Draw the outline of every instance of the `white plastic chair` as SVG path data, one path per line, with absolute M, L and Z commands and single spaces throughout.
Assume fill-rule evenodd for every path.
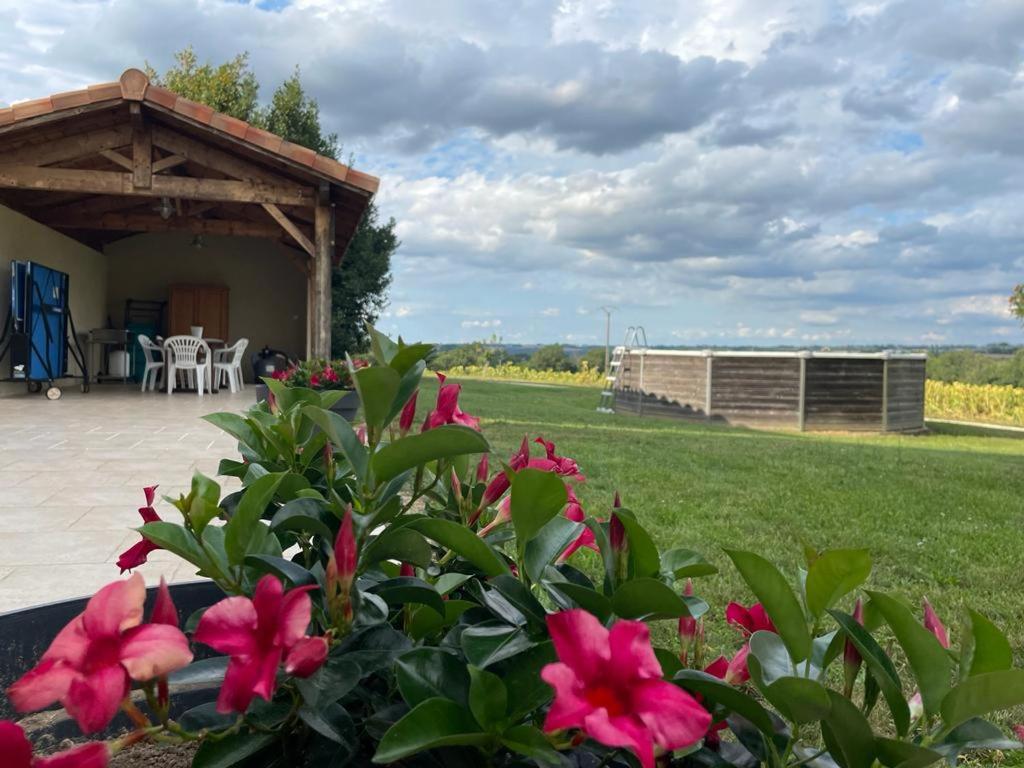
M 215 351 L 213 367 L 215 381 L 220 385 L 222 381 L 226 383 L 232 393 L 243 390 L 244 386 L 242 378 L 242 364 L 243 356 L 248 344 L 248 338 L 241 338 L 229 347 Z
M 164 349 L 157 345 L 145 334 L 138 334 L 137 338 L 145 358 L 145 365 L 141 385 L 141 391 L 146 391 L 148 382 L 150 390 L 156 390 L 165 366 L 164 360 L 156 360 L 154 355 L 164 356 Z
M 164 348 L 167 353 L 167 393 L 172 394 L 178 372 L 185 372 L 191 386 L 194 382 L 199 396 L 204 395 L 204 384 L 208 384 L 212 390 L 211 352 L 208 346 L 202 339 L 191 336 L 172 336 L 165 340 Z M 200 351 L 205 352 L 205 356 L 200 363 Z

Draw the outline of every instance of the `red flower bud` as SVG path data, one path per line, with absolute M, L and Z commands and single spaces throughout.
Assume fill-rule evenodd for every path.
M 684 616 L 679 618 L 678 627 L 678 632 L 680 639 L 684 646 L 688 644 L 697 637 L 698 631 L 698 620 L 690 616 Z M 686 596 L 692 596 L 694 592 L 692 580 L 688 578 L 683 593 Z
M 489 471 L 489 454 L 484 453 L 480 459 L 476 471 L 476 482 L 481 483 L 486 482 Z
M 415 577 L 415 569 L 413 565 L 404 561 L 401 565 L 399 575 L 402 577 Z
M 622 505 L 620 495 L 618 491 L 614 492 L 613 504 L 613 508 L 621 508 Z
M 613 514 L 610 521 L 610 525 L 609 536 L 611 549 L 615 552 L 622 552 L 626 544 L 626 531 L 618 515 Z
M 327 658 L 329 647 L 327 639 L 321 636 L 303 638 L 294 644 L 285 659 L 285 669 L 286 673 L 295 677 L 304 678 L 314 674 L 322 665 Z
M 334 556 L 337 561 L 337 571 L 338 579 L 346 591 L 353 581 L 358 561 L 358 552 L 354 533 L 352 508 L 349 504 L 345 510 L 344 516 L 334 546 Z
M 926 597 L 923 601 L 924 619 L 924 626 L 935 635 L 942 647 L 946 649 L 950 648 L 950 643 L 946 629 Z
M 151 624 L 162 624 L 175 627 L 179 627 L 179 620 L 176 607 L 174 604 L 167 585 L 165 579 L 161 576 L 159 585 L 150 620 Z
M 418 395 L 418 390 L 415 390 L 410 398 L 406 403 L 401 412 L 399 420 L 399 427 L 400 433 L 403 437 L 410 430 L 414 422 Z

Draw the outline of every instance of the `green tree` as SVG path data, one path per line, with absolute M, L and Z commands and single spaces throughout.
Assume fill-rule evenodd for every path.
M 175 64 L 161 75 L 147 64 L 147 72 L 151 80 L 187 98 L 207 104 L 219 111 L 249 122 L 329 157 L 337 158 L 341 151 L 337 135 L 323 131 L 318 102 L 304 93 L 298 68 L 273 92 L 269 105 L 261 106 L 259 102 L 259 84 L 250 67 L 248 53 L 242 53 L 221 64 L 201 63 L 190 46 L 174 54 Z M 368 344 L 367 325 L 375 322 L 387 302 L 386 293 L 391 281 L 390 260 L 400 244 L 395 232 L 396 220 L 381 221 L 375 205 L 371 202 L 341 262 L 332 272 L 332 355 L 365 350 Z
M 1010 310 L 1013 315 L 1020 319 L 1022 324 L 1024 324 L 1024 282 L 1016 285 L 1009 299 Z
M 536 370 L 565 371 L 573 371 L 576 367 L 574 361 L 565 351 L 561 344 L 549 344 L 541 347 L 531 355 L 527 366 Z
M 438 353 L 432 363 L 434 369 L 443 371 L 458 366 L 495 366 L 509 361 L 509 356 L 500 339 L 496 335 L 487 340 L 476 341 L 444 350 Z
M 604 372 L 605 358 L 605 347 L 591 347 L 581 356 L 581 363 L 585 361 L 591 370 L 596 370 L 600 372 Z

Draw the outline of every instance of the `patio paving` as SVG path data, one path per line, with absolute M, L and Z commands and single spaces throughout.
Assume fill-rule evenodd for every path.
M 195 470 L 214 477 L 220 458 L 236 455 L 236 441 L 199 418 L 215 411 L 242 411 L 255 401 L 252 387 L 233 395 L 225 391 L 212 395 L 144 393 L 117 385 L 101 385 L 85 395 L 69 387 L 60 401 L 50 402 L 41 395 L 0 397 L 0 612 L 90 594 L 118 577 L 117 556 L 140 538 L 131 529 L 141 524 L 137 509 L 144 504 L 143 486 L 158 484 L 156 508 L 161 515 L 174 521 L 179 513 L 160 497 L 186 492 Z M 169 582 L 195 580 L 194 567 L 166 551 L 156 551 L 140 570 L 149 585 L 157 583 L 162 574 Z M 238 488 L 237 479 L 217 478 L 225 492 Z

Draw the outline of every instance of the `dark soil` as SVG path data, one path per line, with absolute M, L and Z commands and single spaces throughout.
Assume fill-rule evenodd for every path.
M 195 743 L 176 745 L 145 743 L 141 743 L 129 747 L 116 755 L 110 760 L 108 768 L 191 768 L 193 756 L 199 746 Z M 70 749 L 81 744 L 82 740 L 65 740 L 52 748 L 44 751 L 51 753 Z

